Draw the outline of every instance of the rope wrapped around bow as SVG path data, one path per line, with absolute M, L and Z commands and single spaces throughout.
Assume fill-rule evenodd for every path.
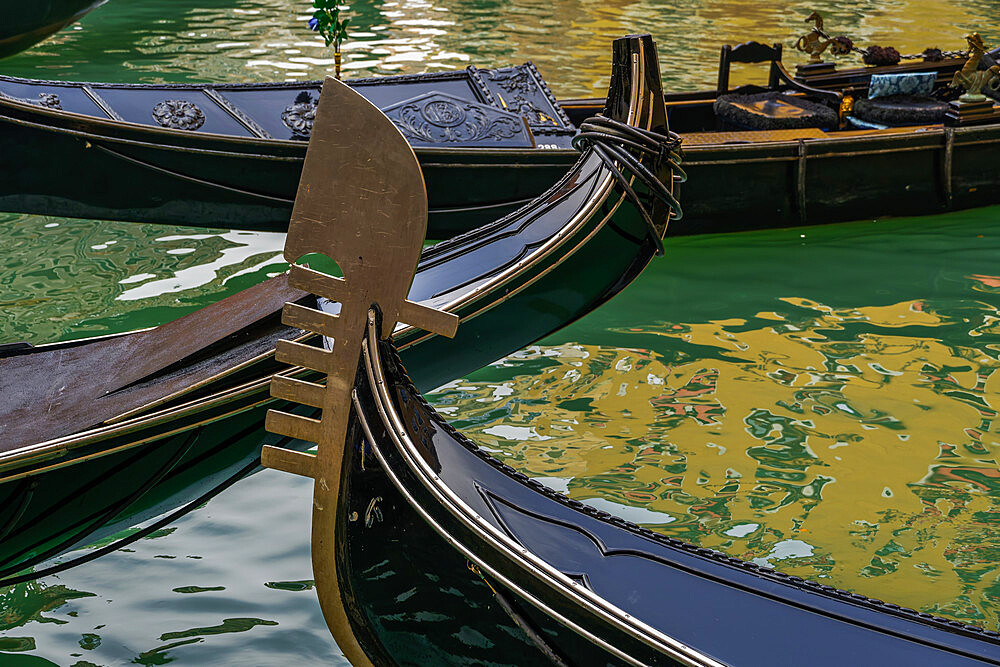
M 622 172 L 627 172 L 646 187 L 650 194 L 668 206 L 673 219 L 678 220 L 683 214 L 680 203 L 667 186 L 640 161 L 643 156 L 654 156 L 656 169 L 668 162 L 675 181 L 684 182 L 687 176 L 681 167 L 682 158 L 680 137 L 671 131 L 666 135 L 636 127 L 602 116 L 593 116 L 580 125 L 580 132 L 573 140 L 573 148 L 582 151 L 590 147 L 614 176 L 639 211 L 648 226 L 649 236 L 655 245 L 657 257 L 664 254 L 663 245 L 652 218 L 643 201 L 632 188 L 629 178 Z

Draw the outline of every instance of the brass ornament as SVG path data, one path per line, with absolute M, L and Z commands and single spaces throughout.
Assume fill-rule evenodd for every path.
M 810 63 L 823 63 L 821 55 L 827 48 L 830 44 L 832 40 L 824 38 L 823 27 L 824 25 L 822 16 L 818 12 L 814 11 L 805 19 L 805 22 L 814 21 L 814 27 L 811 31 L 799 37 L 795 43 L 795 47 L 798 51 L 810 54 Z
M 949 85 L 953 88 L 963 88 L 966 92 L 958 98 L 960 103 L 986 102 L 987 98 L 982 92 L 984 88 L 994 91 L 1000 90 L 1000 66 L 995 65 L 985 70 L 978 70 L 981 59 L 988 49 L 981 37 L 976 31 L 965 36 L 969 47 L 969 57 L 961 70 L 954 75 L 953 81 Z
M 834 56 L 845 55 L 851 52 L 854 43 L 848 38 L 843 36 L 832 37 L 825 32 L 823 18 L 818 12 L 814 11 L 804 20 L 808 22 L 813 21 L 814 27 L 809 32 L 799 37 L 794 45 L 798 51 L 810 54 L 810 64 L 818 64 L 823 62 L 821 55 L 829 48 L 830 55 Z
M 855 99 L 852 95 L 844 95 L 841 101 L 839 112 L 840 118 L 843 119 L 850 115 L 853 111 Z

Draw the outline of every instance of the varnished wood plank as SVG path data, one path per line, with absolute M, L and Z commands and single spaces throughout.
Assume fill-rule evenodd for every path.
M 284 274 L 154 329 L 95 341 L 41 347 L 19 355 L 0 358 L 0 452 L 67 435 L 133 410 L 225 372 L 272 348 L 273 340 L 264 335 L 232 340 L 210 360 L 168 373 L 172 366 L 251 326 L 280 335 L 281 328 L 277 316 L 284 302 L 301 299 L 306 293 L 290 287 Z M 274 316 L 272 324 L 263 324 L 268 317 Z

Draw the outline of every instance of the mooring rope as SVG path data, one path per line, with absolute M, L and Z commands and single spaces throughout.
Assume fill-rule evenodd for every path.
M 686 175 L 682 168 L 681 138 L 671 131 L 666 135 L 636 127 L 602 116 L 594 116 L 580 124 L 580 132 L 573 140 L 573 147 L 581 151 L 591 148 L 614 176 L 632 202 L 636 206 L 648 227 L 648 234 L 655 247 L 657 256 L 662 256 L 664 252 L 662 240 L 656 230 L 656 226 L 645 204 L 633 189 L 622 168 L 643 184 L 652 195 L 668 206 L 673 219 L 678 220 L 684 215 L 680 203 L 670 190 L 641 160 L 646 156 L 654 156 L 657 170 L 665 163 L 669 164 L 674 181 L 685 182 Z

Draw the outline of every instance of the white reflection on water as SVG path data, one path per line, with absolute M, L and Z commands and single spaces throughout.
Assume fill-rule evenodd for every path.
M 195 289 L 208 285 L 218 279 L 220 270 L 226 267 L 243 264 L 248 260 L 260 256 L 264 259 L 230 274 L 222 280 L 222 285 L 238 276 L 256 272 L 272 264 L 283 263 L 282 253 L 285 237 L 284 233 L 229 231 L 218 234 L 171 235 L 157 238 L 157 242 L 198 241 L 217 237 L 232 242 L 233 246 L 222 249 L 218 257 L 212 261 L 180 269 L 167 277 L 142 283 L 138 286 L 124 291 L 115 298 L 119 301 L 131 301 L 145 299 L 165 294 Z M 165 253 L 179 255 L 195 252 L 191 247 L 167 249 Z M 139 276 L 156 277 L 152 274 L 145 273 L 118 281 L 122 285 L 139 280 Z
M 234 486 L 205 506 L 178 520 L 171 527 L 81 567 L 10 589 L 1 589 L 0 637 L 21 639 L 28 655 L 60 665 L 176 664 L 181 665 L 349 665 L 328 632 L 311 581 L 308 505 L 313 487 L 307 479 L 266 470 Z M 281 503 L 268 493 L 260 493 L 261 485 L 281 487 Z M 0 652 L 0 665 L 16 659 L 11 653 Z M 88 548 L 68 553 L 63 560 L 86 555 Z M 23 616 L 23 621 L 13 626 L 3 624 Z

